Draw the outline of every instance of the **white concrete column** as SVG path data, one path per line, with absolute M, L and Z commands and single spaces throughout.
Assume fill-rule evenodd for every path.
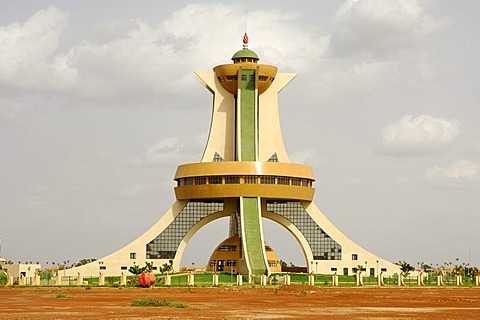
M 218 286 L 218 274 L 214 273 L 212 277 L 213 277 L 213 286 Z
M 26 278 L 22 273 L 20 276 L 20 282 L 19 284 L 23 286 L 26 285 Z
M 260 282 L 261 286 L 266 286 L 267 282 L 267 276 L 265 275 L 261 275 L 260 278 Z
M 127 280 L 126 282 L 126 276 L 122 271 L 120 279 L 120 285 L 122 286 L 126 286 L 126 285 Z
M 105 277 L 103 273 L 101 271 L 99 274 L 99 278 L 98 285 L 100 286 L 104 286 L 105 284 Z
M 361 273 L 362 273 L 361 269 L 360 271 L 357 271 L 356 278 L 356 285 L 359 286 L 363 286 L 363 277 Z
M 237 277 L 237 286 L 241 286 L 243 283 L 243 278 L 241 274 L 238 274 Z
M 82 286 L 83 284 L 83 277 L 79 272 L 77 278 L 77 284 L 75 285 L 79 286 Z
M 310 286 L 314 286 L 314 276 L 311 272 L 308 276 L 308 283 Z
M 62 285 L 62 278 L 59 272 L 57 270 L 56 277 L 55 285 Z
M 191 271 L 188 275 L 188 284 L 189 286 L 193 286 L 194 284 L 194 274 L 191 273 Z
M 332 276 L 332 282 L 333 286 L 338 286 L 338 277 L 337 273 L 333 273 L 335 274 Z
M 425 286 L 423 274 L 423 272 L 420 272 L 417 277 L 417 285 L 420 286 Z
M 171 284 L 171 275 L 167 273 L 165 276 L 165 284 L 166 286 L 170 286 Z
M 34 280 L 33 285 L 38 286 L 40 285 L 40 274 L 37 272 L 35 272 L 34 276 Z
M 13 276 L 11 276 L 11 275 L 7 273 L 7 281 L 6 285 L 8 286 L 12 286 L 13 284 Z
M 377 285 L 380 286 L 385 286 L 385 284 L 383 278 L 383 272 L 379 272 L 381 273 L 377 275 Z
M 480 276 L 478 275 L 476 275 L 475 278 L 475 284 L 476 286 L 480 286 Z
M 439 272 L 437 278 L 437 286 L 444 286 L 443 277 L 443 276 L 442 272 Z
M 463 282 L 462 275 L 458 274 L 456 276 L 456 285 L 458 286 L 462 286 L 463 284 Z
M 398 274 L 398 285 L 401 286 L 405 286 L 404 280 L 404 276 L 403 272 L 402 272 Z

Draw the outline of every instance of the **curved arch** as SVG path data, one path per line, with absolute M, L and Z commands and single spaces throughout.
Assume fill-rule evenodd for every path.
M 186 234 L 181 241 L 179 245 L 175 256 L 173 268 L 176 270 L 178 270 L 180 266 L 180 263 L 186 247 L 191 239 L 201 228 L 210 223 L 221 218 L 228 217 L 230 216 L 230 212 L 226 210 L 217 212 L 206 217 L 202 219 L 194 225 L 192 227 Z
M 313 260 L 313 254 L 309 244 L 304 236 L 296 226 L 291 222 L 285 218 L 275 213 L 270 212 L 266 211 L 262 213 L 262 217 L 266 218 L 277 223 L 282 226 L 286 229 L 292 234 L 299 244 L 303 252 L 305 260 L 308 266 L 308 261 Z

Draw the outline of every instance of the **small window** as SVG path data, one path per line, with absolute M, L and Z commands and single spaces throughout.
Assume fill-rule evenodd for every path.
M 381 268 L 381 272 L 387 272 L 387 268 Z
M 236 246 L 234 245 L 223 245 L 219 247 L 217 251 L 236 251 Z
M 137 256 L 136 253 L 132 252 L 131 254 L 130 252 L 130 259 L 136 259 Z
M 106 270 L 106 266 L 105 265 L 101 265 L 100 268 L 100 270 Z
M 236 261 L 234 260 L 227 260 L 226 263 L 227 266 L 236 266 Z
M 185 185 L 193 185 L 194 179 L 192 178 L 186 178 L 185 181 Z
M 196 177 L 195 180 L 195 185 L 201 185 L 206 184 L 206 177 Z
M 304 187 L 308 187 L 309 185 L 309 183 L 307 179 L 301 179 L 301 185 Z
M 228 184 L 239 184 L 240 182 L 240 178 L 239 176 L 227 175 L 229 176 L 225 176 L 225 183 Z
M 126 266 L 121 266 L 121 270 L 128 270 L 128 267 Z
M 247 79 L 247 75 L 241 75 L 241 79 L 242 81 L 246 81 Z
M 289 185 L 289 178 L 287 177 L 277 177 L 277 183 L 281 185 Z
M 343 275 L 348 276 L 349 272 L 349 271 L 348 267 L 344 267 L 343 270 Z
M 228 81 L 233 81 L 237 80 L 237 76 L 235 75 L 227 75 L 226 78 Z
M 258 177 L 256 176 L 245 176 L 244 179 L 244 183 L 247 184 L 257 184 L 258 182 Z
M 358 260 L 358 254 L 352 254 L 352 260 Z
M 337 270 L 337 268 L 336 267 L 333 267 L 332 266 L 331 271 L 336 272 Z M 347 268 L 347 270 L 348 270 L 348 269 Z
M 158 269 L 157 266 L 153 266 L 152 269 L 153 270 L 157 270 Z
M 209 185 L 210 184 L 222 184 L 222 176 L 212 176 L 208 178 Z
M 185 184 L 185 179 L 181 178 L 183 179 L 179 179 L 178 182 L 178 186 L 184 186 Z
M 212 260 L 210 263 L 210 266 L 214 267 L 216 264 L 216 260 Z
M 250 75 L 249 78 L 250 81 L 255 81 L 255 75 Z
M 291 181 L 292 181 L 292 185 L 296 186 L 300 186 L 301 185 L 300 180 L 299 178 L 292 178 Z
M 219 76 L 218 79 L 221 83 L 222 82 L 226 80 L 225 79 L 223 76 Z
M 269 267 L 276 267 L 277 265 L 277 260 L 268 260 L 268 263 Z
M 261 184 L 275 184 L 275 177 L 273 176 L 261 176 Z

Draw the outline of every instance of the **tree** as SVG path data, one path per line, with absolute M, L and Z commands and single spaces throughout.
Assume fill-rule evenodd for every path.
M 134 265 L 130 267 L 128 271 L 133 274 L 136 275 L 138 275 L 142 273 L 143 272 L 152 272 L 153 268 L 153 262 L 146 262 L 144 267 L 141 267 L 137 265 L 134 263 Z M 172 263 L 173 265 L 173 261 L 171 259 Z M 165 263 L 164 265 L 166 265 Z
M 394 264 L 400 266 L 400 270 L 402 271 L 405 276 L 408 276 L 410 272 L 410 271 L 414 271 L 415 269 L 414 267 L 405 261 L 400 261 Z
M 420 268 L 424 271 L 422 272 L 428 273 L 433 272 L 433 267 L 430 265 L 423 263 L 420 266 Z
M 77 267 L 93 262 L 97 260 L 98 259 L 93 258 L 90 258 L 86 259 L 82 259 L 73 266 Z
M 168 272 L 173 270 L 173 260 L 169 260 L 169 263 L 168 264 L 166 263 L 161 266 L 159 271 L 162 273 Z
M 136 275 L 138 275 L 145 271 L 145 267 L 141 267 L 137 265 L 134 262 L 134 265 L 130 267 L 128 271 L 133 274 Z

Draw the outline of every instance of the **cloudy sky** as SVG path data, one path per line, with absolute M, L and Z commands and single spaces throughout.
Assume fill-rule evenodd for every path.
M 240 48 L 246 20 L 251 49 L 258 53 L 263 63 L 278 65 L 280 72 L 298 72 L 297 78 L 281 93 L 280 108 L 283 136 L 292 161 L 311 165 L 317 178 L 315 202 L 341 231 L 367 249 L 389 260 L 439 264 L 456 260 L 480 266 L 480 128 L 478 40 L 480 2 L 475 0 L 449 1 L 443 0 L 253 1 L 194 2 L 186 1 L 24 1 L 0 1 L 0 217 L 1 255 L 15 261 L 60 261 L 104 256 L 129 243 L 155 223 L 174 201 L 173 176 L 178 164 L 199 161 L 205 144 L 211 115 L 211 94 L 194 79 L 193 71 L 210 71 L 215 65 L 229 63 L 231 55 Z M 200 231 L 188 246 L 181 264 L 204 265 L 215 246 L 227 236 L 228 219 L 214 222 Z M 284 229 L 265 221 L 266 239 L 284 260 L 304 265 L 300 247 Z

